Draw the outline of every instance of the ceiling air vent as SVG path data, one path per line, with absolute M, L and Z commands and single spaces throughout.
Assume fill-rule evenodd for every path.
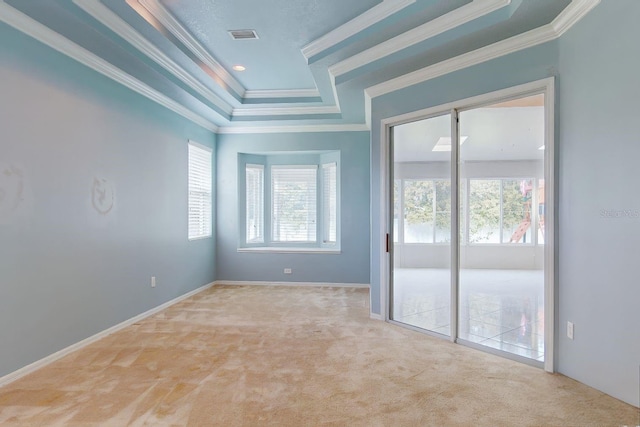
M 255 30 L 230 30 L 228 31 L 231 37 L 235 40 L 244 40 L 257 39 L 259 38 Z

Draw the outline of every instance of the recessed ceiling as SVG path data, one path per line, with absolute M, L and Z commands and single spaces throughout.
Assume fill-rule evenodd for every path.
M 239 132 L 288 128 L 303 129 L 334 128 L 368 130 L 365 96 L 375 97 L 411 84 L 417 73 L 428 80 L 432 68 L 447 64 L 445 73 L 501 55 L 500 43 L 508 43 L 511 49 L 520 49 L 558 37 L 599 2 L 594 0 L 362 0 L 345 2 L 340 0 L 0 0 L 0 19 L 6 23 L 209 129 L 222 132 Z M 228 30 L 256 30 L 258 39 L 233 40 Z M 244 72 L 233 71 L 236 64 L 246 67 Z M 479 49 L 489 53 L 478 56 Z

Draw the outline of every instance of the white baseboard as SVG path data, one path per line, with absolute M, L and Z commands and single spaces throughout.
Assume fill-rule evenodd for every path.
M 0 387 L 4 386 L 21 378 L 43 367 L 52 363 L 73 352 L 91 344 L 109 335 L 125 328 L 166 309 L 171 306 L 192 296 L 212 287 L 215 283 L 210 283 L 171 300 L 125 321 L 56 352 L 2 377 L 0 377 Z
M 376 320 L 384 321 L 384 319 L 383 315 L 371 312 L 370 314 L 370 318 Z
M 315 282 L 279 282 L 257 281 L 234 281 L 220 280 L 215 282 L 215 285 L 249 286 L 301 286 L 324 287 L 332 287 L 355 288 L 363 288 L 370 289 L 370 284 L 348 283 L 337 283 Z

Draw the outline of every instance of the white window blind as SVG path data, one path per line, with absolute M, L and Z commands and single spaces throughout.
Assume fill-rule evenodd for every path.
M 264 243 L 264 237 L 264 165 L 246 164 L 246 179 L 245 183 L 246 187 L 246 243 Z
M 271 170 L 272 188 L 272 241 L 277 242 L 316 242 L 317 216 L 317 165 L 304 165 L 302 166 L 272 166 Z
M 188 143 L 188 236 L 189 240 L 208 237 L 212 236 L 212 166 L 211 151 L 209 148 L 192 143 Z
M 337 162 L 322 164 L 323 206 L 323 243 L 336 243 L 337 239 Z

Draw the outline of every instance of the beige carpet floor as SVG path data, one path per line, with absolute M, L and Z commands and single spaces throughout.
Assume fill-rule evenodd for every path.
M 0 389 L 0 426 L 585 426 L 634 426 L 640 423 L 638 409 L 565 377 L 557 375 L 379 321 L 368 319 L 368 291 L 363 289 L 248 286 L 217 286 L 91 345 Z

